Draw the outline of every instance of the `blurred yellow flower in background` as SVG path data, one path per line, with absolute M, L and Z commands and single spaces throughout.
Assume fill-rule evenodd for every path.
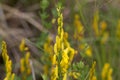
M 103 80 L 112 80 L 112 72 L 113 72 L 112 68 L 111 68 L 109 63 L 105 63 L 103 67 L 101 75 L 102 79 Z
M 97 38 L 99 35 L 99 29 L 98 25 L 99 21 L 99 11 L 97 9 L 94 14 L 93 21 L 93 26 L 92 26 L 95 33 L 94 33 Z
M 116 36 L 120 41 L 120 20 L 118 20 L 118 22 L 116 30 Z
M 74 21 L 75 30 L 74 33 L 74 38 L 80 40 L 82 40 L 84 36 L 84 30 L 83 26 L 81 22 L 78 14 L 75 14 Z
M 90 70 L 89 80 L 96 80 L 95 72 L 96 62 L 94 61 Z

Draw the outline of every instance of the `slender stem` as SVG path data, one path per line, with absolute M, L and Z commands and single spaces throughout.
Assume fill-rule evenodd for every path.
M 32 60 L 30 60 L 30 64 L 32 72 L 32 76 L 33 80 L 36 80 L 34 68 L 33 67 Z

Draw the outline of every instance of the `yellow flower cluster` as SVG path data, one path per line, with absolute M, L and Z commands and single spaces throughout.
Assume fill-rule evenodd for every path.
M 29 48 L 25 46 L 25 39 L 22 39 L 21 44 L 20 42 L 19 50 L 22 52 L 29 50 L 27 49 Z
M 108 40 L 109 34 L 107 30 L 105 29 L 107 29 L 107 25 L 105 21 L 101 21 L 100 24 L 100 28 L 99 26 L 98 22 L 99 24 L 99 11 L 97 10 L 94 15 L 93 24 L 93 29 L 95 33 L 96 38 L 97 37 L 100 37 L 101 35 L 101 44 L 103 44 Z
M 71 72 L 68 74 L 74 78 L 74 79 L 78 79 L 78 78 L 80 75 L 80 73 L 78 72 Z
M 75 39 L 82 40 L 84 37 L 84 30 L 83 26 L 81 22 L 78 14 L 76 14 L 74 20 L 74 24 L 75 28 L 74 37 Z
M 52 41 L 49 37 L 48 38 L 44 45 L 43 46 L 45 52 L 48 56 L 47 60 L 45 56 L 44 55 L 44 59 L 50 62 L 52 62 L 53 54 L 53 46 L 51 45 Z M 49 71 L 51 67 L 50 68 L 49 64 L 45 64 L 43 68 L 44 70 L 44 74 L 47 75 L 48 75 Z
M 98 10 L 94 13 L 93 22 L 93 29 L 95 33 L 95 36 L 99 36 L 99 30 L 98 26 L 99 18 L 99 11 Z
M 58 78 L 58 66 L 57 65 L 53 65 L 51 77 L 51 80 L 57 80 Z
M 95 31 L 95 34 L 96 36 L 100 36 L 106 30 L 107 27 L 107 25 L 105 21 L 103 21 L 100 23 L 100 28 L 99 28 L 99 11 L 98 10 L 94 13 L 94 18 L 93 18 L 93 29 Z M 101 29 L 101 30 L 100 30 Z
M 100 29 L 101 27 L 100 32 L 101 37 L 102 35 L 101 44 L 103 44 L 108 40 L 109 34 L 107 30 L 106 32 L 107 26 L 107 25 L 105 21 L 102 21 L 100 24 Z
M 14 72 L 13 74 L 12 71 L 12 62 L 13 61 L 9 60 L 9 56 L 7 55 L 7 51 L 6 42 L 4 40 L 2 43 L 2 56 L 5 63 L 6 73 L 6 78 L 5 76 L 4 80 L 14 80 L 15 76 Z
M 28 50 L 28 47 L 25 47 L 25 42 L 24 38 L 21 42 L 20 47 L 20 49 L 22 52 L 27 51 L 24 58 L 21 58 L 20 63 L 20 67 L 21 65 L 20 70 L 22 74 L 22 80 L 26 80 L 27 76 L 31 74 L 31 70 L 29 58 L 30 58 L 30 52 L 26 50 Z
M 118 20 L 118 24 L 116 30 L 116 36 L 120 41 L 120 20 Z
M 86 45 L 85 47 L 86 43 L 81 41 L 84 41 L 84 28 L 81 22 L 78 14 L 75 14 L 74 23 L 75 29 L 74 34 L 74 38 L 81 42 L 82 42 L 79 47 L 81 51 L 82 50 L 85 50 L 85 54 L 89 57 L 92 57 L 92 49 L 90 45 L 87 49 L 85 49 Z
M 102 71 L 101 75 L 102 79 L 103 80 L 112 80 L 112 75 L 113 69 L 111 68 L 109 63 L 105 63 L 103 68 Z
M 83 44 L 79 44 L 81 45 L 79 46 L 80 50 L 85 50 L 85 52 L 84 52 L 88 57 L 92 57 L 92 47 L 88 45 L 85 44 L 85 43 L 81 43 Z
M 74 56 L 75 52 L 76 51 L 72 48 L 70 46 L 69 42 L 67 41 L 68 35 L 65 31 L 64 33 L 63 26 L 63 16 L 61 12 L 61 8 L 59 8 L 61 7 L 57 8 L 58 14 L 58 20 L 57 18 L 58 24 L 58 35 L 56 37 L 56 42 L 54 46 L 54 51 L 55 53 L 53 57 L 53 61 L 52 64 L 53 62 L 53 67 L 52 71 L 51 80 L 58 80 L 56 79 L 66 80 L 67 78 L 67 71 L 70 64 Z
M 43 44 L 44 51 L 50 54 L 51 56 L 53 53 L 53 46 L 51 44 L 52 41 L 51 38 L 48 37 L 48 38 L 44 45 Z
M 100 24 L 100 35 L 102 35 L 105 31 L 107 28 L 107 23 L 105 21 L 101 21 Z
M 95 74 L 95 70 L 96 62 L 94 61 L 92 65 L 92 69 L 91 67 L 90 72 L 89 80 L 97 80 L 96 76 L 93 74 Z
M 26 80 L 26 77 L 31 74 L 30 62 L 29 61 L 30 56 L 30 52 L 28 52 L 24 55 L 26 56 L 20 60 L 20 67 L 21 65 L 20 70 L 22 74 L 22 80 Z

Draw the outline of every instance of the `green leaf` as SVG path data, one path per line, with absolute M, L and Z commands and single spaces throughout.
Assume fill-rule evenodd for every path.
M 45 11 L 44 13 L 40 13 L 40 16 L 42 20 L 44 20 L 48 18 L 49 16 Z
M 84 64 L 81 60 L 78 64 L 78 65 L 80 68 L 84 68 Z
M 47 0 L 42 0 L 40 4 L 40 6 L 44 11 L 49 5 L 49 1 Z
M 49 29 L 52 28 L 52 24 L 50 22 L 46 22 L 45 27 Z
M 47 75 L 42 75 L 43 80 L 48 80 L 48 79 Z

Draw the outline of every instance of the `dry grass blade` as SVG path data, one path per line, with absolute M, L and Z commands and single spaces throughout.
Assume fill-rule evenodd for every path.
M 20 12 L 20 11 L 16 9 L 11 7 L 4 4 L 1 4 L 2 8 L 6 11 L 7 11 L 11 14 L 12 14 L 17 17 L 25 20 L 31 24 L 39 30 L 43 32 L 45 32 L 49 33 L 49 34 L 52 38 L 52 40 L 55 36 L 46 29 L 40 24 L 41 23 L 37 21 L 32 17 L 28 14 L 26 13 Z

